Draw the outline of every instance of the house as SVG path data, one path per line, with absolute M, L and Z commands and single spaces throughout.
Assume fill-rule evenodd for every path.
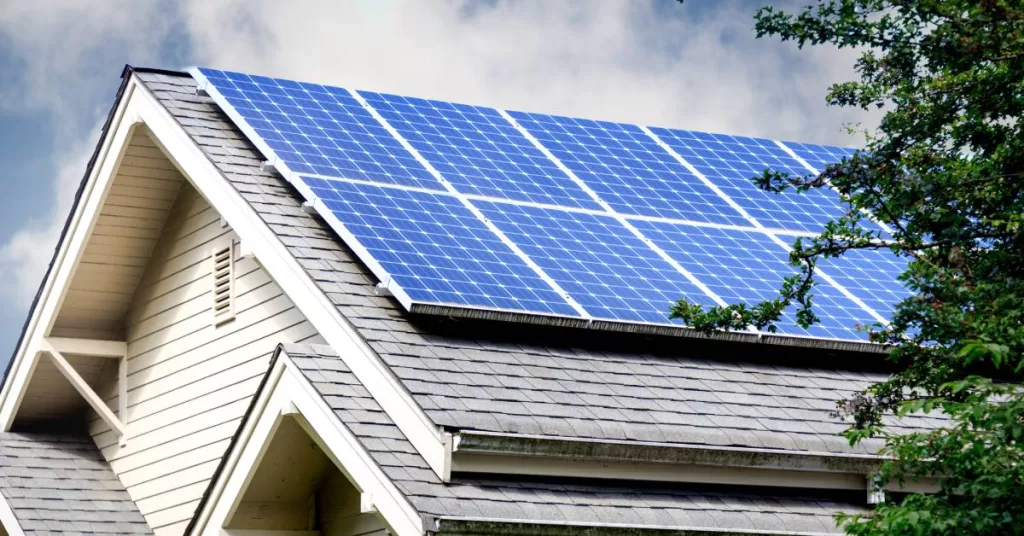
M 572 316 L 591 307 L 561 276 L 538 278 L 509 274 L 508 284 L 550 285 L 567 293 L 535 302 L 570 313 L 543 314 L 430 304 L 394 269 L 414 263 L 385 257 L 352 221 L 340 227 L 336 205 L 358 197 L 310 198 L 318 167 L 348 162 L 290 154 L 276 161 L 255 117 L 229 103 L 228 75 L 212 71 L 173 72 L 128 68 L 0 392 L 0 522 L 6 534 L 308 535 L 377 534 L 833 534 L 835 513 L 867 511 L 880 497 L 873 484 L 877 442 L 852 448 L 837 434 L 846 426 L 833 414 L 836 401 L 886 374 L 880 348 L 842 335 L 854 318 L 872 320 L 893 289 L 887 272 L 836 268 L 821 303 L 835 311 L 817 334 L 722 333 L 708 337 L 671 324 Z M 383 116 L 402 111 L 373 96 L 362 103 L 377 127 L 352 131 L 351 145 L 399 163 L 375 172 L 422 181 L 459 173 L 430 164 L 435 155 L 413 149 L 400 124 Z M 749 215 L 735 197 L 717 190 L 702 201 L 692 192 L 677 202 L 705 202 L 693 214 L 719 214 L 695 229 L 726 233 Z M 523 134 L 547 159 L 519 160 L 550 180 L 578 179 L 552 142 Z M 547 274 L 507 232 L 507 264 Z M 664 142 L 665 153 L 631 171 L 665 162 L 703 173 Z M 935 426 L 926 416 L 892 423 L 905 429 Z M 777 206 L 776 215 L 813 214 L 815 207 Z M 705 281 L 680 267 L 667 281 Z M 753 251 L 768 266 L 786 250 Z M 573 214 L 598 219 L 601 210 L 578 206 Z M 670 217 L 628 220 L 637 226 L 669 221 Z M 429 195 L 414 184 L 393 195 Z M 301 164 L 310 183 L 289 182 Z M 522 202 L 523 210 L 543 210 L 545 203 Z M 508 223 L 484 217 L 488 230 Z M 674 255 L 650 243 L 662 260 Z M 628 301 L 630 315 L 646 306 Z

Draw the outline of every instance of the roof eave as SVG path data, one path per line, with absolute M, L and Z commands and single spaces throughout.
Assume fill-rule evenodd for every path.
M 884 458 L 872 454 L 789 451 L 778 449 L 693 445 L 630 441 L 589 440 L 591 439 L 470 431 L 461 431 L 454 437 L 454 456 L 463 453 L 516 456 L 531 456 L 577 460 L 654 463 L 680 465 L 705 465 L 744 468 L 774 469 L 867 475 L 876 472 Z
M 436 535 L 511 536 L 515 535 L 530 536 L 822 536 L 841 533 L 831 533 L 765 530 L 746 530 L 722 528 L 698 528 L 645 525 L 582 523 L 567 524 L 526 520 L 442 517 L 436 520 Z

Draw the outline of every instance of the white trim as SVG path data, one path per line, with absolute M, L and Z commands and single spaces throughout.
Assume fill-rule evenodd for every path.
M 57 368 L 64 376 L 78 393 L 83 396 L 88 403 L 98 414 L 115 432 L 120 437 L 124 437 L 124 427 L 118 418 L 65 358 L 62 354 L 53 347 L 44 339 L 40 347 L 40 351 L 47 353 L 51 358 Z
M 121 447 L 126 446 L 127 442 L 128 408 L 128 363 L 129 358 L 127 352 L 120 357 L 118 364 L 118 416 L 123 427 L 122 433 L 120 436 L 119 443 Z
M 349 89 L 349 93 L 365 109 L 436 179 L 442 184 L 446 191 L 456 198 L 466 208 L 539 277 L 543 280 L 584 319 L 588 320 L 592 318 L 589 312 L 573 298 L 527 254 L 460 192 L 425 158 L 420 154 L 418 150 L 381 115 L 376 109 L 372 107 L 358 91 Z
M 424 533 L 423 521 L 415 509 L 384 473 L 354 435 L 341 422 L 283 351 L 279 356 L 255 405 L 231 452 L 227 453 L 228 459 L 203 510 L 198 513 L 193 535 L 220 535 L 240 502 L 282 418 L 294 418 L 361 494 L 361 509 L 378 513 L 397 536 L 420 536 Z
M 72 338 L 46 337 L 45 339 L 52 347 L 61 352 L 67 354 L 101 357 L 112 358 L 119 358 L 127 354 L 127 343 L 122 341 L 114 341 Z
M 138 103 L 140 117 L 154 134 L 155 140 L 194 186 L 228 222 L 241 241 L 246 242 L 261 264 L 325 340 L 341 357 L 437 474 L 443 474 L 444 448 L 441 429 L 433 423 L 412 396 L 311 278 L 278 238 L 175 119 L 143 85 L 132 100 Z
M 768 535 L 791 536 L 837 536 L 843 533 L 827 533 L 792 531 L 765 529 L 735 529 L 711 527 L 682 527 L 667 525 L 651 525 L 620 523 L 578 522 L 543 521 L 539 520 L 473 517 L 441 517 L 438 521 L 439 528 L 443 526 L 445 521 L 458 522 L 471 522 L 493 524 L 518 525 L 536 525 L 574 527 L 585 527 L 607 529 L 669 531 L 676 533 L 692 532 L 698 534 L 721 532 L 725 534 L 748 534 L 752 536 Z
M 53 324 L 87 240 L 101 208 L 107 192 L 137 124 L 139 116 L 130 104 L 138 83 L 131 79 L 126 85 L 117 109 L 114 113 L 91 172 L 85 183 L 81 196 L 64 237 L 54 258 L 52 267 L 40 293 L 38 302 L 31 312 L 22 340 L 14 355 L 9 374 L 0 392 L 0 425 L 4 431 L 9 430 L 25 393 L 29 378 L 38 362 L 39 343 L 47 335 Z
M 24 532 L 18 520 L 6 499 L 0 494 L 0 524 L 9 536 L 24 536 Z
M 647 482 L 698 483 L 737 486 L 762 486 L 813 489 L 843 490 L 863 490 L 867 484 L 864 474 L 802 470 L 693 464 L 683 464 L 585 459 L 573 459 L 520 455 L 500 455 L 466 452 L 453 456 L 452 470 L 459 473 L 497 474 Z

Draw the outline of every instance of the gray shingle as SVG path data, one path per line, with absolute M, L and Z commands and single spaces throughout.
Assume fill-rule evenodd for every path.
M 7 501 L 26 534 L 107 534 L 112 535 L 153 534 L 138 509 L 89 437 L 28 433 L 0 433 L 0 492 Z
M 653 485 L 631 486 L 615 483 L 604 485 L 577 483 L 554 483 L 542 481 L 455 477 L 447 485 L 441 481 L 373 398 L 366 394 L 359 401 L 364 410 L 354 411 L 342 406 L 338 397 L 324 396 L 338 417 L 425 518 L 478 518 L 572 524 L 598 523 L 733 530 L 765 529 L 827 533 L 837 532 L 832 518 L 837 511 L 854 512 L 863 510 L 856 505 L 805 497 L 722 492 Z M 285 353 L 308 378 L 326 367 L 337 370 L 337 380 L 349 385 L 359 382 L 343 364 L 329 365 L 330 360 L 342 361 L 324 347 L 314 348 L 309 345 L 285 345 Z M 573 425 L 593 425 L 594 421 L 572 420 Z M 317 381 L 313 387 L 323 394 L 326 384 Z M 557 420 L 541 417 L 544 421 Z

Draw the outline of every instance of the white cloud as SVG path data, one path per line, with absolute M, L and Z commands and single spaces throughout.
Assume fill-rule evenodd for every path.
M 23 65 L 14 85 L 0 82 L 0 96 L 48 111 L 60 127 L 56 147 L 62 147 L 52 213 L 9 237 L 0 249 L 0 273 L 6 293 L 24 301 L 33 294 L 49 258 L 89 150 L 84 133 L 101 118 L 116 84 L 114 73 L 122 60 L 151 65 L 168 40 L 186 41 L 194 53 L 193 63 L 407 94 L 538 111 L 714 131 L 828 142 L 847 142 L 838 125 L 856 116 L 824 109 L 826 83 L 850 75 L 850 55 L 832 50 L 792 51 L 789 45 L 751 39 L 752 15 L 730 3 L 716 3 L 696 24 L 676 15 L 689 7 L 655 3 L 572 0 L 519 2 L 417 1 L 362 0 L 358 1 L 188 0 L 173 11 L 169 4 L 120 0 L 100 3 L 65 0 L 44 3 L 0 0 L 0 39 Z

